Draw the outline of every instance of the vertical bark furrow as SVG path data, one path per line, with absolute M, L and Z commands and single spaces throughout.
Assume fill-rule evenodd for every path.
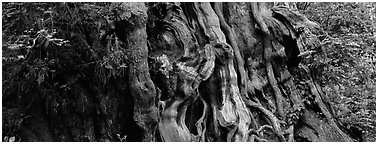
M 163 141 L 190 141 L 195 139 L 191 134 L 185 123 L 185 119 L 188 107 L 199 97 L 198 87 L 201 82 L 209 78 L 213 71 L 215 64 L 215 55 L 213 47 L 210 45 L 206 45 L 203 47 L 199 47 L 195 37 L 192 32 L 183 13 L 182 9 L 174 6 L 176 4 L 157 4 L 150 8 L 152 12 L 157 9 L 165 9 L 168 14 L 164 16 L 152 16 L 149 20 L 153 23 L 161 23 L 161 25 L 151 25 L 150 29 L 151 33 L 155 30 L 160 31 L 165 31 L 169 33 L 173 32 L 173 35 L 169 35 L 166 39 L 173 39 L 175 40 L 170 42 L 164 39 L 161 39 L 162 42 L 167 44 L 154 46 L 154 52 L 161 52 L 159 53 L 151 53 L 152 56 L 159 55 L 170 52 L 164 50 L 166 46 L 183 50 L 184 54 L 178 57 L 178 59 L 169 59 L 173 69 L 167 73 L 176 77 L 176 86 L 173 90 L 173 97 L 166 102 L 168 102 L 162 114 L 162 118 L 159 124 L 159 128 Z M 152 34 L 150 39 L 154 41 L 154 37 L 159 38 L 159 34 Z M 175 56 L 172 53 L 171 56 Z M 198 134 L 204 133 L 202 132 Z
M 203 15 L 204 20 L 201 21 L 207 22 L 201 27 L 205 29 L 205 34 L 210 38 L 210 42 L 215 44 L 216 51 L 222 51 L 217 53 L 226 54 L 226 57 L 222 55 L 217 57 L 225 57 L 224 65 L 219 68 L 219 77 L 217 77 L 221 82 L 221 90 L 222 104 L 221 109 L 218 116 L 219 120 L 221 126 L 226 127 L 233 130 L 228 132 L 228 136 L 233 135 L 234 132 L 236 132 L 234 137 L 236 141 L 244 141 L 248 139 L 247 132 L 249 130 L 250 118 L 250 113 L 242 100 L 237 80 L 238 76 L 235 70 L 233 60 L 234 56 L 232 48 L 226 42 L 225 36 L 221 30 L 219 20 L 215 12 L 211 7 L 210 3 L 200 3 L 197 5 L 201 11 Z
M 214 3 L 214 10 L 218 17 L 220 22 L 220 25 L 225 34 L 228 38 L 234 51 L 234 55 L 235 55 L 238 72 L 240 76 L 240 85 L 239 83 L 240 93 L 243 95 L 241 96 L 246 96 L 247 94 L 246 89 L 247 77 L 246 72 L 244 66 L 244 60 L 242 56 L 238 46 L 236 42 L 235 32 L 234 31 L 226 22 L 222 12 L 223 8 L 223 7 L 222 3 Z

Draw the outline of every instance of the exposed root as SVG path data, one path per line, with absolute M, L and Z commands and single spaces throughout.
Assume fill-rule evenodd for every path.
M 257 3 L 253 3 L 251 4 L 254 17 L 257 23 L 260 27 L 264 35 L 263 45 L 264 47 L 264 57 L 266 61 L 266 68 L 269 82 L 271 85 L 275 94 L 276 101 L 277 105 L 277 109 L 280 116 L 285 119 L 285 115 L 283 111 L 283 103 L 282 105 L 283 98 L 282 94 L 278 86 L 277 81 L 275 77 L 273 72 L 272 59 L 272 53 L 273 53 L 272 49 L 272 45 L 271 43 L 272 37 L 266 24 L 263 19 L 262 11 L 260 10 L 265 9 L 263 4 Z
M 288 142 L 294 142 L 294 125 L 290 125 L 289 128 L 284 131 L 285 134 L 289 134 L 288 138 Z
M 249 142 L 250 141 L 253 142 L 257 141 L 258 142 L 268 142 L 268 140 L 261 138 L 255 135 L 251 135 L 250 138 Z
M 280 141 L 286 141 L 284 137 L 281 129 L 281 125 L 279 119 L 270 111 L 263 107 L 259 101 L 255 98 L 254 100 L 258 101 L 256 102 L 254 102 L 250 100 L 245 99 L 244 101 L 248 107 L 249 106 L 250 106 L 255 108 L 259 110 L 265 115 L 266 115 L 271 122 L 274 130 L 275 135 L 276 134 Z
M 319 84 L 318 83 L 314 83 L 318 92 L 326 105 L 329 109 L 332 116 L 333 115 L 335 114 L 335 111 L 332 105 L 331 106 L 331 101 L 326 94 L 323 93 Z
M 310 69 L 306 66 L 302 66 L 302 68 L 306 70 L 309 78 L 310 78 L 307 82 L 307 83 L 310 88 L 311 92 L 315 97 L 315 101 L 317 105 L 318 105 L 321 110 L 321 111 L 325 117 L 327 121 L 331 126 L 334 130 L 335 130 L 344 138 L 349 140 L 350 141 L 354 141 L 342 131 L 341 130 L 336 123 L 336 122 L 334 118 L 323 101 L 322 98 L 318 92 L 316 85 L 313 83 L 315 83 L 310 75 L 309 70 Z

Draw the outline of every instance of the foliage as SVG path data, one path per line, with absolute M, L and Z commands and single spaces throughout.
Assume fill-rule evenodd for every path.
M 319 58 L 316 66 L 314 67 L 317 71 L 316 75 L 320 78 L 323 83 L 323 87 L 326 93 L 336 107 L 337 116 L 346 127 L 356 127 L 365 133 L 365 141 L 375 141 L 375 122 L 376 114 L 375 82 L 375 35 L 376 7 L 375 3 L 342 3 L 336 2 L 334 3 L 314 3 L 306 10 L 302 11 L 310 19 L 319 23 L 326 32 L 318 36 L 322 41 L 323 49 L 325 56 L 324 58 Z
M 14 131 L 19 128 L 23 120 L 29 116 L 23 114 L 29 107 L 33 103 L 34 99 L 41 98 L 45 100 L 52 99 L 49 97 L 59 96 L 61 90 L 70 89 L 70 85 L 79 79 L 86 79 L 91 80 L 96 78 L 87 78 L 90 77 L 97 77 L 101 83 L 107 83 L 111 77 L 123 76 L 127 63 L 126 53 L 121 51 L 119 42 L 114 37 L 115 33 L 105 34 L 104 31 L 110 31 L 110 24 L 108 16 L 112 16 L 109 10 L 110 3 L 3 3 L 2 16 L 3 19 L 2 50 L 3 55 L 2 60 L 3 72 L 2 76 L 3 122 L 3 141 L 17 141 L 19 140 Z M 91 35 L 98 35 L 105 37 L 105 47 L 100 47 L 88 46 L 91 42 Z M 94 70 L 99 73 L 93 74 Z M 85 34 L 85 38 L 80 36 Z
M 42 29 L 48 25 L 51 18 L 51 7 L 52 3 L 3 3 L 3 11 L 2 15 L 3 23 L 2 21 L 3 27 L 3 42 L 13 41 L 16 37 L 26 33 L 29 34 L 37 32 L 40 29 Z
M 107 38 L 108 42 L 107 48 L 109 55 L 104 57 L 96 64 L 95 73 L 97 77 L 98 81 L 104 85 L 113 77 L 114 78 L 118 78 L 124 76 L 126 71 L 128 62 L 127 55 L 127 51 L 122 50 L 120 45 L 124 44 L 114 35 L 116 34 L 113 34 Z
M 20 141 L 20 139 L 15 133 L 16 131 L 14 130 L 19 129 L 22 123 L 28 116 L 26 116 L 19 111 L 19 109 L 6 109 L 8 110 L 3 110 L 3 119 L 2 124 L 3 122 L 3 127 L 8 127 L 8 129 L 5 129 L 2 133 L 4 142 L 13 142 Z

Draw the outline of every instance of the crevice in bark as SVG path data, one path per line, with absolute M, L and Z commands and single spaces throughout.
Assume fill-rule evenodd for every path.
M 214 3 L 214 10 L 218 17 L 220 22 L 220 25 L 223 31 L 227 37 L 233 49 L 237 64 L 236 64 L 238 69 L 237 69 L 240 76 L 239 78 L 240 80 L 239 88 L 242 95 L 242 96 L 246 96 L 247 94 L 246 89 L 247 77 L 246 72 L 244 68 L 244 60 L 241 54 L 238 46 L 236 43 L 236 38 L 233 29 L 227 24 L 223 15 L 223 7 L 222 3 Z

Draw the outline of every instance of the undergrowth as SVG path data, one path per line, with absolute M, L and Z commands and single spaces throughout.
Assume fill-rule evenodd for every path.
M 326 32 L 318 37 L 322 40 L 323 50 L 326 58 L 319 60 L 318 67 L 320 69 L 317 74 L 320 78 L 323 89 L 334 105 L 337 117 L 345 127 L 350 128 L 357 129 L 362 132 L 364 141 L 376 141 L 376 111 L 375 71 L 376 57 L 375 59 L 376 44 L 375 39 L 376 3 L 344 3 L 336 2 L 334 3 L 313 3 L 307 10 L 301 11 L 311 20 L 320 24 Z
M 83 80 L 102 86 L 108 82 L 124 76 L 128 65 L 127 54 L 123 49 L 124 45 L 117 40 L 114 33 L 104 33 L 111 29 L 109 20 L 112 13 L 109 9 L 110 3 L 14 3 L 3 3 L 2 19 L 3 21 L 2 32 L 2 67 L 2 94 L 3 106 L 2 110 L 3 120 L 3 141 L 20 141 L 19 137 L 15 134 L 15 130 L 19 129 L 25 119 L 29 117 L 26 112 L 35 99 L 41 98 L 46 101 L 46 110 L 49 105 L 47 101 L 63 95 L 60 91 L 69 90 L 72 83 Z M 92 42 L 97 35 L 101 35 L 105 41 Z M 98 45 L 92 45 L 93 42 Z

